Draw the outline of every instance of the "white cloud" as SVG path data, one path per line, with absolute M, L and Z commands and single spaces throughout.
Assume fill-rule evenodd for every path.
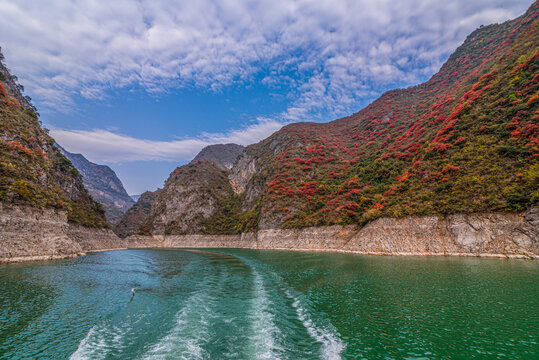
M 235 83 L 247 82 L 262 70 L 272 75 L 265 83 L 280 83 L 292 72 L 299 88 L 291 102 L 290 119 L 295 119 L 300 107 L 304 116 L 315 116 L 319 107 L 340 116 L 342 111 L 350 111 L 365 92 L 381 91 L 387 84 L 402 82 L 410 84 L 425 76 L 425 71 L 438 68 L 447 55 L 478 25 L 502 21 L 520 14 L 529 4 L 529 0 L 504 1 L 500 0 L 459 0 L 448 2 L 433 0 L 390 1 L 386 0 L 264 0 L 192 1 L 138 0 L 93 1 L 87 0 L 0 0 L 2 19 L 0 23 L 0 43 L 4 48 L 9 64 L 20 77 L 28 92 L 42 107 L 63 111 L 73 107 L 72 97 L 76 94 L 95 100 L 103 99 L 103 89 L 138 84 L 157 94 L 171 88 L 193 86 L 217 90 Z M 341 104 L 342 94 L 346 94 L 345 102 Z
M 283 123 L 270 119 L 261 119 L 257 123 L 241 128 L 222 133 L 205 133 L 198 137 L 168 141 L 160 141 L 140 139 L 118 133 L 113 130 L 94 129 L 90 131 L 80 130 L 68 130 L 54 128 L 50 130 L 52 136 L 67 150 L 71 152 L 84 154 L 90 161 L 112 163 L 120 163 L 136 161 L 168 161 L 181 162 L 190 160 L 204 147 L 211 144 L 232 143 L 247 145 L 251 144 L 270 135 L 281 127 Z
M 146 160 L 189 160 L 205 145 L 222 142 L 234 142 L 246 145 L 258 141 L 290 121 L 319 120 L 324 116 L 339 117 L 358 110 L 361 99 L 374 97 L 392 84 L 413 84 L 432 74 L 469 33 L 480 25 L 503 21 L 521 14 L 530 4 L 530 0 L 457 0 L 453 1 L 423 0 L 396 1 L 392 0 L 258 0 L 197 1 L 133 0 L 98 1 L 84 0 L 0 0 L 2 19 L 0 23 L 0 42 L 10 66 L 42 110 L 67 111 L 76 105 L 72 99 L 77 94 L 98 102 L 106 96 L 106 90 L 138 84 L 155 94 L 183 87 L 203 88 L 218 91 L 224 87 L 252 82 L 256 75 L 262 74 L 262 82 L 268 86 L 287 85 L 294 89 L 288 94 L 289 106 L 285 111 L 246 127 L 220 134 L 202 134 L 198 137 L 171 141 L 156 141 L 137 139 L 107 130 L 88 131 L 52 129 L 53 136 L 70 151 L 81 152 L 93 160 L 111 162 Z

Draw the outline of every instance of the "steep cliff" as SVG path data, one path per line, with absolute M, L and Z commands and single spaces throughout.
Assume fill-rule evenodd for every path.
M 14 258 L 49 256 L 55 257 L 72 255 L 91 248 L 98 248 L 105 244 L 101 242 L 106 236 L 110 241 L 106 246 L 112 246 L 115 240 L 119 240 L 110 230 L 101 205 L 95 202 L 84 187 L 80 174 L 54 144 L 54 140 L 40 126 L 36 110 L 21 93 L 22 87 L 16 83 L 16 78 L 11 75 L 2 63 L 0 69 L 0 227 L 0 257 L 4 261 Z M 94 234 L 96 238 L 91 238 L 90 234 Z
M 18 87 L 9 84 L 8 79 L 13 79 L 3 65 L 1 71 L 3 75 L 0 84 L 0 202 L 6 203 L 63 209 L 67 211 L 69 221 L 91 227 L 107 227 L 103 208 L 95 202 L 84 188 L 80 174 L 54 144 L 54 140 L 41 128 L 36 113 L 28 106 L 24 107 L 19 104 L 19 99 L 24 99 Z
M 105 210 L 105 214 L 108 221 L 112 224 L 116 223 L 123 215 L 135 202 L 127 193 L 124 188 L 122 183 L 119 179 L 116 174 L 110 167 L 93 163 L 87 160 L 83 155 L 70 153 L 61 147 L 57 145 L 61 152 L 67 157 L 82 176 L 84 185 L 94 200 L 102 204 Z
M 539 3 L 535 2 L 523 16 L 508 22 L 482 27 L 473 32 L 429 81 L 411 88 L 390 91 L 356 114 L 328 123 L 297 123 L 286 126 L 265 140 L 244 149 L 232 168 L 226 172 L 205 162 L 196 162 L 176 170 L 167 181 L 164 190 L 153 203 L 146 229 L 153 234 L 177 235 L 192 234 L 236 234 L 246 232 L 282 231 L 286 229 L 337 226 L 355 226 L 368 229 L 375 220 L 396 224 L 418 217 L 442 219 L 451 214 L 477 214 L 504 214 L 509 217 L 530 210 L 539 200 L 539 129 L 537 125 L 539 97 Z M 464 246 L 453 251 L 465 251 Z
M 310 227 L 299 229 L 269 229 L 239 234 L 213 234 L 158 235 L 148 236 L 138 235 L 127 237 L 126 242 L 127 246 L 134 248 L 156 247 L 171 248 L 234 248 L 332 251 L 374 255 L 403 255 L 456 256 L 494 257 L 528 259 L 539 259 L 539 207 L 534 207 L 527 212 L 515 214 L 504 213 L 460 214 L 445 216 L 412 216 L 400 219 L 392 218 L 379 218 L 362 227 L 357 225 L 341 225 Z
M 60 209 L 48 208 L 0 203 L 0 263 L 5 262 L 57 259 L 77 256 L 89 251 L 124 248 L 128 245 L 124 240 L 120 240 L 109 228 L 91 228 L 68 222 L 67 211 Z
M 228 173 L 212 162 L 206 161 L 197 161 L 177 168 L 170 176 L 162 189 L 158 193 L 152 204 L 151 214 L 141 230 L 155 234 L 173 234 L 227 232 L 230 227 L 234 226 L 234 223 L 222 223 L 218 216 L 222 212 L 228 212 L 231 203 L 237 203 L 232 187 L 228 180 Z M 227 222 L 226 216 L 223 221 Z
M 240 207 L 242 196 L 235 194 L 234 185 L 229 181 L 230 169 L 242 153 L 244 147 L 236 144 L 220 144 L 205 147 L 189 164 L 178 167 L 170 175 L 163 188 L 152 194 L 140 199 L 133 209 L 125 214 L 115 227 L 115 232 L 122 237 L 134 234 L 194 234 L 237 233 L 241 230 Z

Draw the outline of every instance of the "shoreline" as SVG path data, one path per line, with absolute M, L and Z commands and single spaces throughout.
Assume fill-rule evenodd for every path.
M 324 252 L 350 254 L 360 255 L 379 256 L 424 256 L 447 257 L 468 257 L 487 258 L 506 259 L 510 260 L 514 259 L 527 260 L 539 260 L 539 255 L 509 254 L 474 253 L 443 253 L 427 252 L 423 253 L 417 252 L 397 252 L 393 253 L 387 252 L 367 252 L 354 250 L 338 249 L 333 249 L 291 248 L 264 248 L 242 247 L 230 247 L 226 246 L 216 247 L 176 247 L 156 247 L 150 246 L 148 247 L 129 247 L 128 250 L 147 249 L 170 250 L 187 250 L 210 249 L 239 249 L 258 250 L 262 251 L 267 250 L 310 252 Z
M 0 264 L 18 263 L 27 262 L 41 261 L 58 260 L 78 257 L 80 256 L 84 256 L 88 253 L 84 252 L 84 253 L 69 254 L 61 255 L 41 255 L 25 256 L 21 256 L 9 258 L 0 258 Z
M 456 214 L 443 217 L 432 215 L 397 218 L 379 218 L 363 226 L 353 225 L 335 225 L 294 229 L 271 228 L 235 234 L 132 235 L 123 239 L 118 238 L 110 229 L 92 229 L 68 223 L 66 214 L 55 211 L 44 211 L 26 207 L 16 207 L 4 208 L 0 205 L 0 222 L 2 226 L 0 233 L 0 263 L 9 263 L 65 259 L 83 255 L 89 252 L 96 252 L 143 248 L 177 249 L 194 248 L 236 248 L 343 253 L 348 254 L 398 256 L 451 256 L 539 260 L 539 207 L 534 207 L 523 213 L 494 213 Z
M 81 253 L 60 255 L 46 255 L 24 256 L 9 258 L 0 258 L 0 264 L 4 264 L 30 262 L 58 260 L 74 258 L 87 255 L 90 253 L 95 253 L 111 251 L 153 249 L 160 250 L 187 250 L 210 249 L 241 249 L 258 250 L 262 251 L 267 250 L 307 252 L 322 252 L 348 254 L 374 256 L 397 256 L 420 257 L 444 257 L 487 258 L 513 260 L 539 260 L 539 255 L 509 254 L 475 253 L 458 253 L 450 252 L 444 253 L 426 252 L 422 253 L 418 252 L 370 252 L 341 249 L 321 249 L 299 248 L 280 248 L 282 247 L 270 248 L 236 247 L 221 246 L 219 247 L 194 247 L 190 246 L 186 247 L 163 247 L 147 246 L 145 247 L 128 247 L 90 250 Z
M 84 252 L 75 253 L 71 254 L 53 255 L 41 255 L 21 256 L 9 258 L 0 258 L 0 264 L 18 263 L 39 261 L 43 261 L 58 260 L 74 258 L 82 256 L 86 256 L 88 253 L 101 252 L 111 251 L 126 250 L 130 249 L 125 247 L 123 248 L 100 249 L 92 250 L 88 250 Z

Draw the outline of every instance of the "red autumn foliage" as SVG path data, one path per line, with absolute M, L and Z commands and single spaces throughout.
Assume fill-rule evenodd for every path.
M 449 165 L 449 164 L 443 167 L 445 168 L 442 169 L 442 173 L 455 173 L 460 171 L 460 168 L 457 166 Z
M 30 150 L 19 143 L 20 142 L 14 141 L 9 141 L 7 144 L 8 148 L 14 151 L 16 151 L 22 154 L 25 154 L 31 156 L 32 154 Z

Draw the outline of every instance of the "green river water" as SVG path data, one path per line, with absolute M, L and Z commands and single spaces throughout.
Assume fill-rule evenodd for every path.
M 0 359 L 475 359 L 539 359 L 539 261 L 442 257 L 408 257 L 362 256 L 346 254 L 220 249 L 194 251 L 145 249 L 95 253 L 79 258 L 42 262 L 0 265 Z

